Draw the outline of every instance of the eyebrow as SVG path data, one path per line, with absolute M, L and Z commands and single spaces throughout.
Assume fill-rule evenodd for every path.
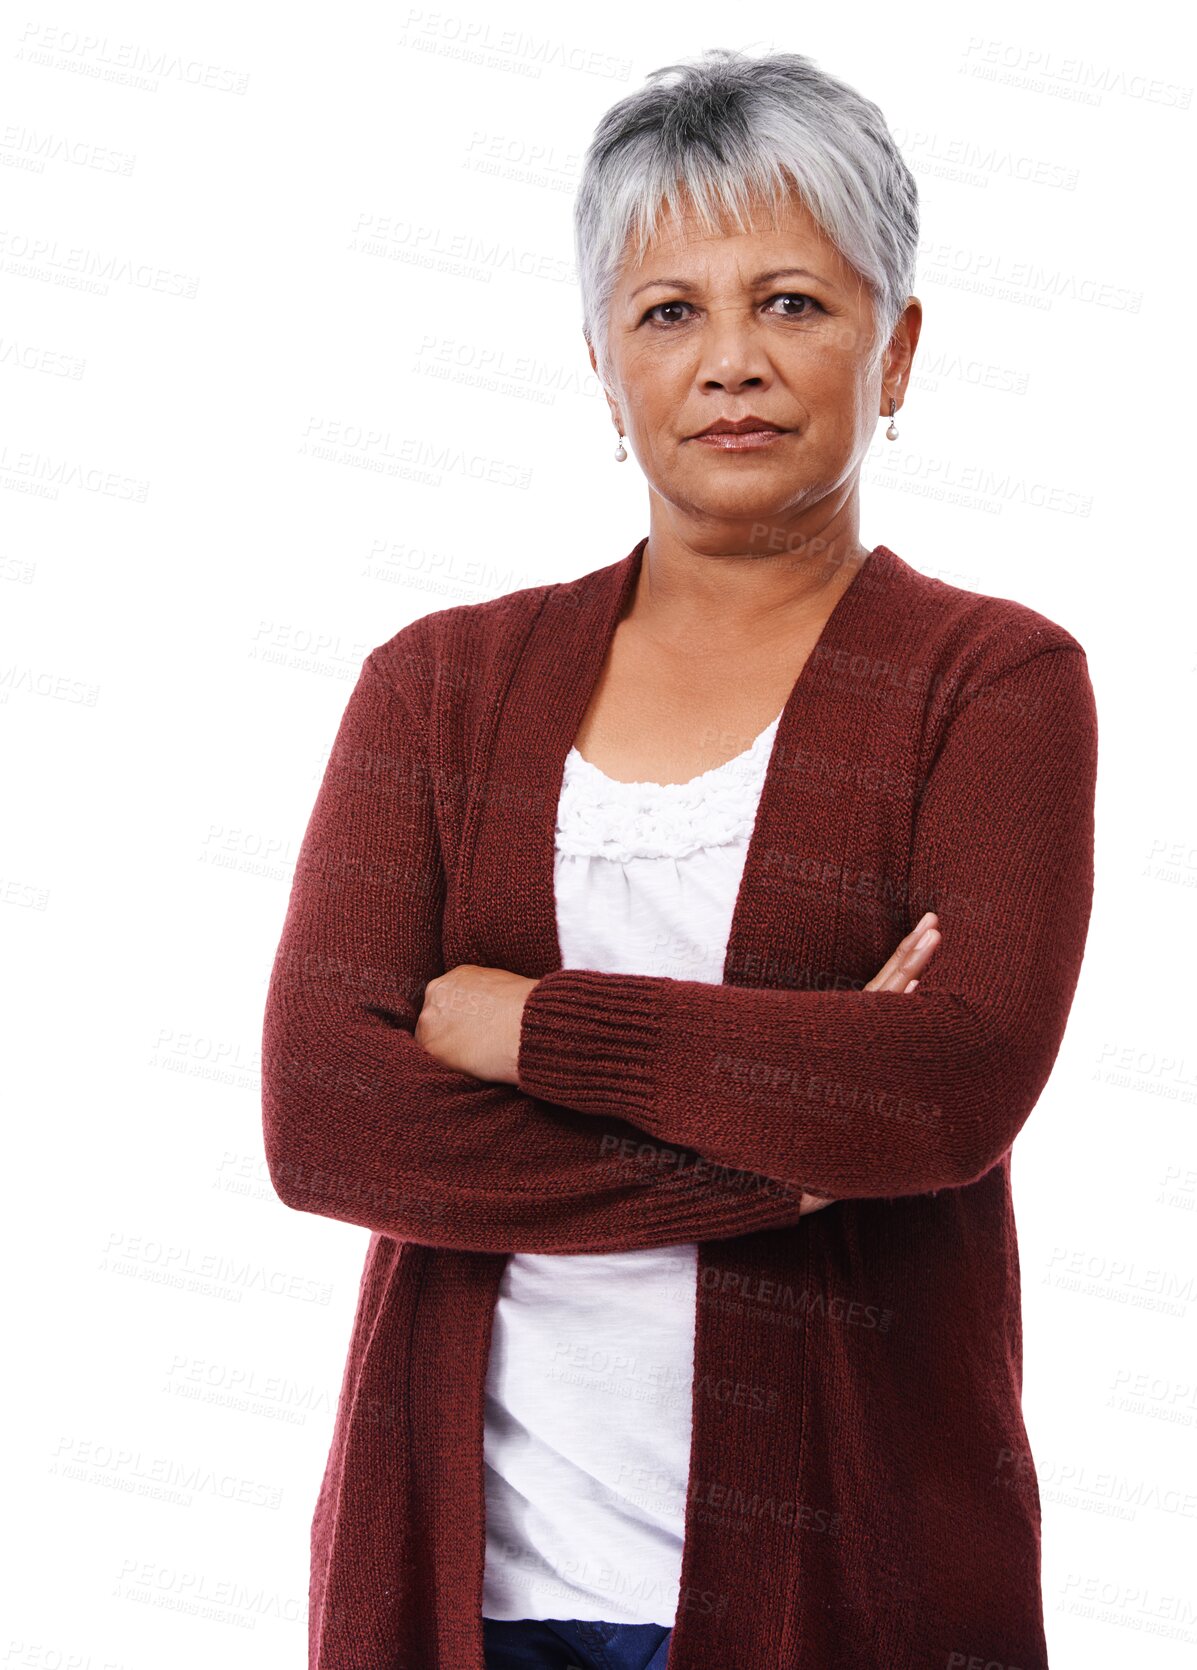
M 758 273 L 751 282 L 755 286 L 784 277 L 804 277 L 828 285 L 830 281 L 818 274 L 804 268 L 781 268 Z M 698 287 L 684 279 L 678 278 L 659 278 L 644 282 L 631 292 L 629 299 L 633 298 L 644 290 L 656 286 L 666 286 L 682 290 L 691 291 Z

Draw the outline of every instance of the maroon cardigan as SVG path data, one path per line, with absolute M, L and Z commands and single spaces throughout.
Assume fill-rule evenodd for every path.
M 873 550 L 830 616 L 787 701 L 777 730 L 733 917 L 722 984 L 562 968 L 554 919 L 554 826 L 563 766 L 638 573 L 646 538 L 623 559 L 581 577 L 426 614 L 367 655 L 345 710 L 300 851 L 263 1017 L 263 1118 L 269 1172 L 284 1203 L 371 1230 L 330 1452 L 312 1523 L 310 1670 L 482 1670 L 483 1400 L 494 1299 L 509 1252 L 600 1253 L 699 1242 L 693 1430 L 680 1593 L 669 1670 L 961 1670 L 977 1662 L 1044 1670 L 1039 1493 L 1021 1410 L 1021 1308 L 1009 1150 L 1053 1069 L 1079 974 L 1091 907 L 1097 722 L 1085 652 L 1069 632 L 1027 606 L 926 578 L 883 545 Z M 411 1035 L 428 979 L 465 961 L 540 978 L 525 1008 L 516 1086 L 475 1080 L 434 1060 Z M 861 990 L 925 910 L 937 911 L 944 940 L 912 995 Z M 799 1220 L 803 1187 L 837 1202 Z

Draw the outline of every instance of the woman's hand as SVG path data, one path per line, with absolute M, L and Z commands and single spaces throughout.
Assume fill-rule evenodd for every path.
M 537 981 L 500 969 L 464 964 L 428 981 L 414 1031 L 415 1040 L 441 1063 L 482 1080 L 515 1084 L 523 1006 Z
M 911 992 L 917 987 L 919 977 L 937 948 L 943 936 L 935 925 L 937 914 L 929 911 L 901 941 L 881 970 L 863 989 L 870 991 L 886 990 L 904 994 Z M 804 1215 L 833 1202 L 828 1199 L 803 1192 L 800 1203 L 800 1213 Z

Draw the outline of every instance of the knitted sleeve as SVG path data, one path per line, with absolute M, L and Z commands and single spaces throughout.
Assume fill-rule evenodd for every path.
M 619 1115 L 662 1140 L 689 1145 L 709 1158 L 836 1198 L 894 1196 L 964 1185 L 981 1177 L 1007 1150 L 1043 1090 L 1059 1048 L 1081 967 L 1092 901 L 1097 716 L 1084 650 L 1073 641 L 1044 650 L 988 678 L 959 704 L 922 779 L 913 834 L 906 931 L 927 910 L 938 912 L 941 942 L 913 993 L 759 989 L 583 970 L 552 971 L 534 987 L 524 1009 L 517 1071 L 520 1088 L 578 1110 Z
M 427 981 L 442 972 L 441 925 L 445 880 L 425 738 L 416 714 L 372 658 L 366 658 L 341 720 L 300 849 L 268 988 L 262 1028 L 262 1117 L 266 1158 L 274 1189 L 286 1204 L 425 1245 L 478 1252 L 606 1252 L 723 1238 L 799 1221 L 800 1193 L 768 1178 L 721 1166 L 651 1140 L 615 1116 L 605 1124 L 508 1084 L 484 1082 L 441 1064 L 412 1036 Z

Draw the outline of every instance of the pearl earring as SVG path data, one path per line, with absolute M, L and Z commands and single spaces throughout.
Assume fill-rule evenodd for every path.
M 619 439 L 619 443 L 614 454 L 616 461 L 625 461 L 627 457 L 627 452 L 623 445 L 624 437 L 621 433 Z
M 885 433 L 888 439 L 892 441 L 898 439 L 898 431 L 894 422 L 894 417 L 896 410 L 896 403 L 895 399 L 891 397 L 891 404 L 890 422 Z

